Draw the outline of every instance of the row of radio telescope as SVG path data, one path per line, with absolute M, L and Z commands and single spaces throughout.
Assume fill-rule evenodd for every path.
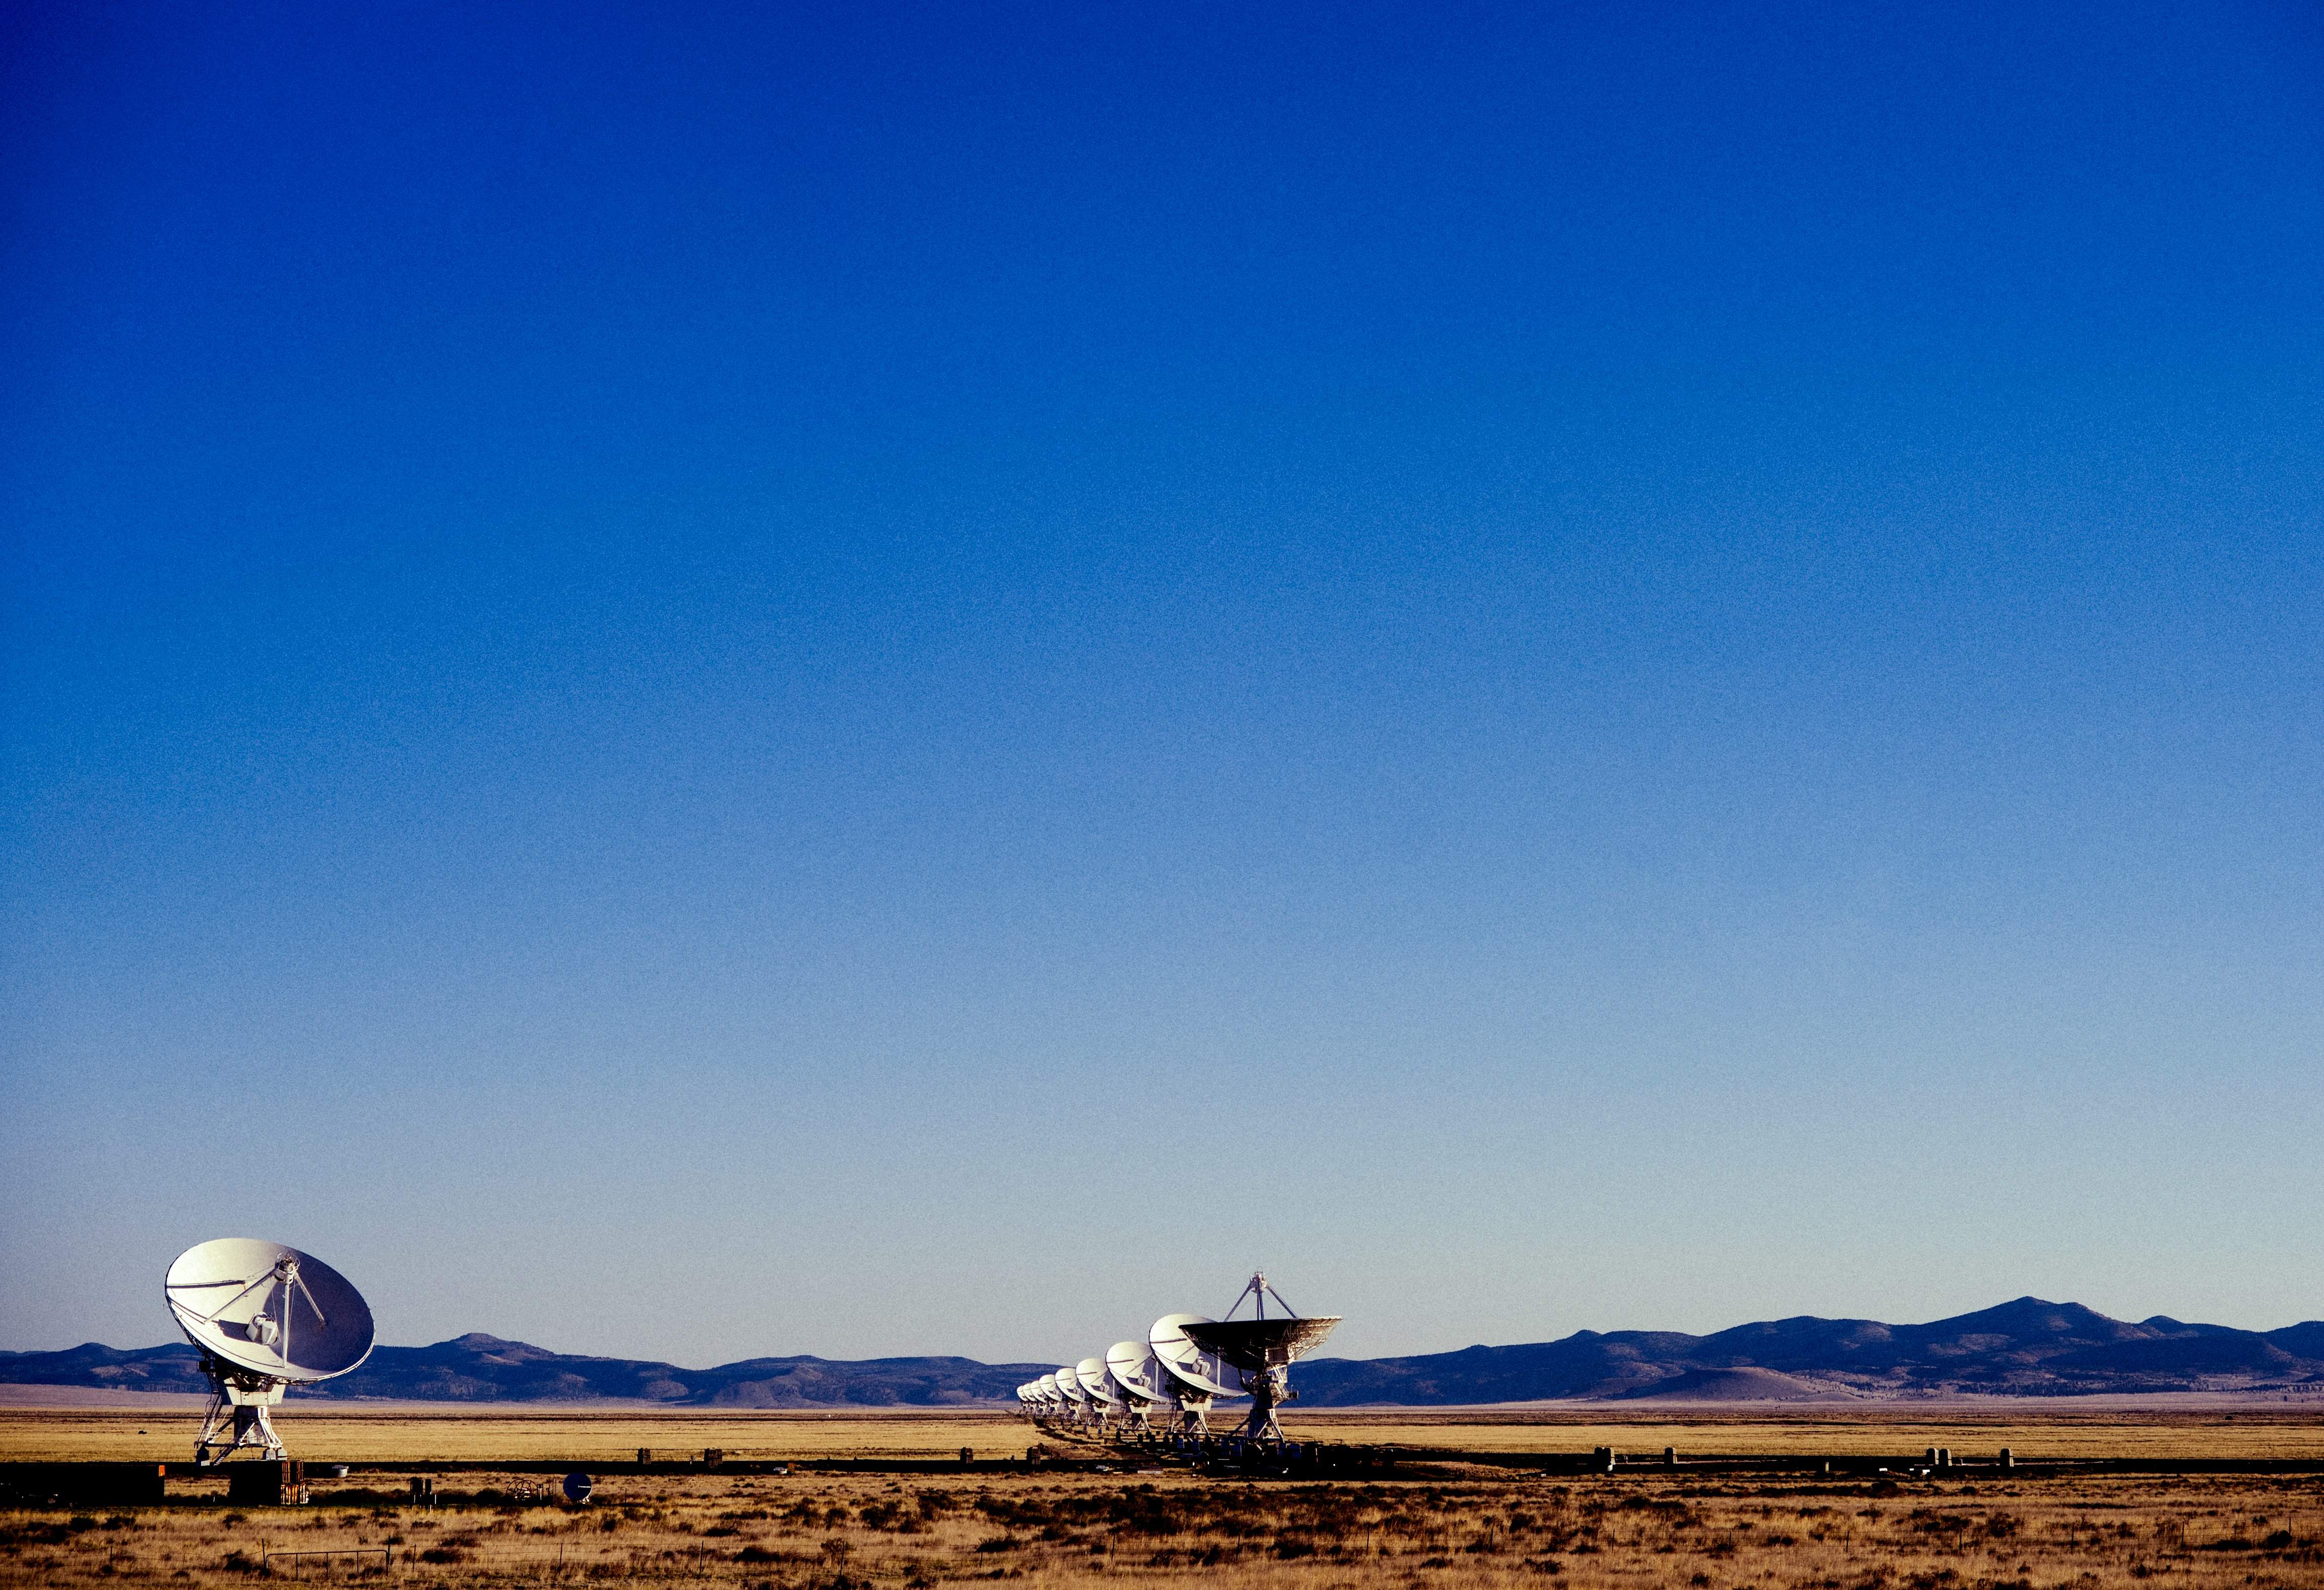
M 272 1242 L 232 1237 L 203 1243 L 178 1256 L 165 1277 L 165 1300 L 189 1341 L 198 1348 L 213 1395 L 197 1446 L 197 1462 L 207 1466 L 248 1448 L 272 1459 L 285 1455 L 268 1415 L 290 1386 L 317 1383 L 354 1371 L 369 1356 L 374 1338 L 372 1313 L 355 1286 L 315 1257 Z M 1260 1274 L 1254 1275 L 1223 1320 L 1176 1313 L 1156 1321 L 1145 1342 L 1119 1341 L 1104 1355 L 1062 1367 L 1017 1389 L 1025 1410 L 1038 1421 L 1098 1436 L 1169 1434 L 1183 1441 L 1209 1437 L 1208 1414 L 1215 1397 L 1248 1393 L 1252 1410 L 1229 1440 L 1283 1443 L 1275 1410 L 1291 1398 L 1287 1366 L 1329 1336 L 1339 1317 L 1298 1317 Z M 1253 1305 L 1252 1318 L 1233 1318 L 1246 1299 Z M 1268 1317 L 1270 1297 L 1282 1312 Z
M 1065 1365 L 1018 1387 L 1019 1404 L 1035 1422 L 1083 1434 L 1137 1437 L 1161 1435 L 1181 1442 L 1198 1442 L 1211 1435 L 1207 1418 L 1216 1397 L 1249 1394 L 1253 1400 L 1248 1417 L 1226 1437 L 1230 1442 L 1283 1443 L 1276 1409 L 1296 1397 L 1288 1385 L 1288 1364 L 1323 1343 L 1340 1321 L 1340 1317 L 1297 1317 L 1259 1272 L 1254 1275 L 1223 1320 L 1179 1312 L 1157 1319 L 1143 1341 L 1130 1339 L 1114 1343 L 1104 1354 Z M 1232 1317 L 1247 1299 L 1255 1307 L 1252 1318 Z M 1270 1297 L 1282 1311 L 1273 1318 L 1266 1313 Z

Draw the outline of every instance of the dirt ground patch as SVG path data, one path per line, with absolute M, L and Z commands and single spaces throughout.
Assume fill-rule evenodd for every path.
M 131 1510 L 0 1513 L 0 1585 L 222 1587 L 271 1579 L 436 1586 L 721 1584 L 785 1590 L 914 1590 L 958 1581 L 1022 1580 L 1047 1586 L 1202 1585 L 1308 1590 L 2291 1590 L 2324 1584 L 2324 1482 L 2316 1478 L 2091 1476 L 1980 1483 L 1733 1484 L 1652 1475 L 1360 1484 L 1224 1482 L 1182 1475 L 917 1477 L 715 1474 L 613 1477 L 581 1509 L 521 1498 L 539 1476 L 473 1473 L 433 1510 L 341 1492 L 303 1508 L 230 1510 L 220 1501 Z

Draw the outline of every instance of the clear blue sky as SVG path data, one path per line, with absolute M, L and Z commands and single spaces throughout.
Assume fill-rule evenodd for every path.
M 1 51 L 0 468 L 6 525 L 0 1346 L 168 1340 L 160 1272 L 183 1245 L 232 1233 L 307 1246 L 365 1288 L 390 1343 L 469 1330 L 696 1365 L 760 1353 L 1078 1357 L 1172 1309 L 1220 1310 L 1257 1262 L 1360 1356 L 1805 1313 L 1923 1320 L 2025 1294 L 2267 1328 L 2324 1311 L 2324 31 L 2312 5 L 1232 6 L 136 5 L 15 8 Z

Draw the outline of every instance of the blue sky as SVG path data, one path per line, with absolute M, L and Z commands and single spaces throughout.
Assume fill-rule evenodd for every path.
M 707 1363 L 764 1353 L 1078 1357 L 1172 1309 L 1221 1309 L 1256 1263 L 1361 1355 L 1805 1313 L 1926 1319 L 2026 1294 L 2268 1328 L 2324 1306 L 2324 32 L 2303 6 L 669 8 L 503 5 L 20 11 L 6 23 L 0 476 L 5 509 L 5 828 L 0 828 L 0 1346 L 165 1340 L 160 1271 L 183 1245 L 231 1233 L 307 1246 L 359 1282 L 392 1343 L 482 1329 L 572 1350 Z

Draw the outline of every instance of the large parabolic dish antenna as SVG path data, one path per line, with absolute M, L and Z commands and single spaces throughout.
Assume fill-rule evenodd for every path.
M 289 1383 L 310 1383 L 348 1373 L 366 1360 L 374 1344 L 374 1322 L 366 1303 L 350 1282 L 319 1260 L 282 1245 L 252 1238 L 208 1241 L 180 1255 L 167 1272 L 164 1295 L 183 1332 L 196 1347 L 234 1368 Z
M 1111 1382 L 1103 1358 L 1093 1356 L 1081 1361 L 1076 1367 L 1080 1385 L 1093 1401 L 1110 1412 L 1123 1408 L 1123 1399 Z
M 1321 1345 L 1341 1321 L 1338 1317 L 1276 1318 L 1190 1324 L 1186 1328 L 1190 1339 L 1231 1366 L 1252 1374 L 1287 1364 Z
M 1194 1343 L 1185 1333 L 1190 1326 L 1211 1323 L 1208 1317 L 1181 1313 L 1165 1316 L 1149 1329 L 1148 1343 L 1157 1373 L 1157 1382 L 1177 1406 L 1179 1434 L 1189 1438 L 1208 1437 L 1208 1414 L 1215 1397 L 1237 1394 L 1226 1382 L 1227 1367 Z
M 1165 1373 L 1148 1344 L 1126 1339 L 1107 1349 L 1106 1366 L 1117 1385 L 1132 1399 L 1146 1402 L 1157 1402 L 1168 1400 Z
M 1255 1441 L 1284 1441 L 1275 1410 L 1280 1403 L 1293 1399 L 1286 1373 L 1291 1363 L 1320 1345 L 1340 1323 L 1340 1317 L 1298 1317 L 1261 1273 L 1255 1273 L 1224 1321 L 1189 1321 L 1181 1328 L 1191 1343 L 1239 1371 L 1244 1387 L 1253 1396 L 1253 1410 L 1235 1435 Z M 1232 1317 L 1246 1298 L 1254 1303 L 1254 1317 L 1239 1321 Z M 1268 1299 L 1272 1298 L 1283 1312 L 1275 1318 L 1266 1317 Z
M 1091 1405 L 1091 1396 L 1081 1384 L 1077 1370 L 1074 1365 L 1062 1365 L 1055 1372 L 1058 1392 L 1063 1400 L 1063 1413 L 1065 1424 L 1074 1428 L 1080 1428 L 1086 1419 Z
M 1203 1396 L 1236 1395 L 1239 1391 L 1223 1382 L 1223 1366 L 1187 1335 L 1187 1327 L 1213 1323 L 1206 1317 L 1189 1314 L 1171 1314 L 1155 1322 L 1148 1339 L 1154 1354 L 1171 1377 Z
M 210 1410 L 197 1445 L 197 1462 L 206 1465 L 247 1446 L 278 1460 L 285 1455 L 266 1412 L 289 1385 L 312 1383 L 349 1373 L 366 1360 L 374 1344 L 374 1320 L 356 1288 L 323 1262 L 285 1245 L 255 1239 L 228 1238 L 203 1243 L 180 1255 L 165 1275 L 165 1300 L 182 1331 L 199 1352 L 214 1391 Z M 231 1409 L 233 1441 L 220 1438 Z
M 1134 1431 L 1148 1429 L 1150 1410 L 1171 1401 L 1167 1376 L 1147 1343 L 1126 1339 L 1111 1345 L 1106 1354 L 1107 1373 L 1115 1386 L 1128 1400 L 1129 1426 Z

